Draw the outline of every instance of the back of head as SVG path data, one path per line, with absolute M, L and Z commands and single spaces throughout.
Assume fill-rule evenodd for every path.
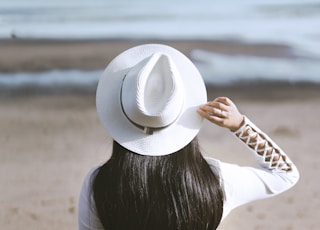
M 100 168 L 94 180 L 93 187 L 93 194 L 99 217 L 105 229 L 112 230 L 123 230 L 133 229 L 146 230 L 155 229 L 189 230 L 216 229 L 220 222 L 222 216 L 223 206 L 223 191 L 220 185 L 219 177 L 217 172 L 213 172 L 199 151 L 197 140 L 195 139 L 182 149 L 172 154 L 164 156 L 144 156 L 131 152 L 114 142 L 112 158 Z
M 190 230 L 215 229 L 221 221 L 223 205 L 223 194 L 218 174 L 213 172 L 200 153 L 195 138 L 202 125 L 203 118 L 196 112 L 196 108 L 207 101 L 206 89 L 201 75 L 194 64 L 182 53 L 171 47 L 158 44 L 147 44 L 128 49 L 120 54 L 108 64 L 98 84 L 96 101 L 98 114 L 103 126 L 110 136 L 115 140 L 111 159 L 99 169 L 93 182 L 93 194 L 99 217 L 106 230 L 124 230 L 133 229 L 146 230 L 155 229 Z

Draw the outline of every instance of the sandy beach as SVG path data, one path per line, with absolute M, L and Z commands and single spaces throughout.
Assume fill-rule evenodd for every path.
M 290 47 L 285 45 L 265 44 L 249 44 L 237 41 L 222 41 L 201 40 L 199 41 L 187 40 L 120 40 L 39 40 L 14 39 L 10 40 L 0 40 L 0 72 L 23 71 L 31 71 L 48 70 L 56 68 L 59 69 L 80 69 L 85 70 L 98 69 L 102 69 L 119 53 L 131 47 L 142 44 L 151 43 L 157 43 L 166 44 L 174 47 L 188 56 L 193 49 L 202 49 L 218 53 L 233 54 L 245 54 L 270 57 L 284 57 L 291 58 L 295 57 Z
M 77 202 L 82 181 L 87 172 L 94 166 L 103 163 L 109 156 L 111 141 L 99 123 L 95 108 L 95 93 L 29 93 L 12 94 L 0 97 L 0 194 L 0 228 L 12 230 L 19 229 L 77 229 Z M 274 198 L 254 202 L 236 209 L 220 226 L 220 230 L 246 229 L 251 230 L 283 229 L 288 230 L 316 230 L 320 224 L 317 212 L 320 208 L 320 189 L 316 178 L 320 173 L 320 149 L 318 145 L 320 125 L 320 85 L 283 83 L 283 84 L 262 83 L 249 85 L 237 85 L 225 87 L 207 86 L 210 99 L 220 96 L 227 96 L 234 100 L 241 112 L 245 114 L 278 143 L 288 154 L 300 170 L 301 178 L 298 184 L 291 190 Z M 63 41 L 1 40 L 0 45 L 0 72 L 33 71 L 56 69 L 101 69 L 118 53 L 132 46 L 152 41 Z M 233 137 L 230 132 L 205 122 L 199 136 L 204 154 L 229 162 L 242 165 L 254 163 L 244 145 Z M 274 56 L 294 58 L 288 46 L 261 44 L 246 44 L 229 41 L 164 41 L 163 43 L 172 45 L 187 54 L 196 47 L 223 53 L 246 53 L 251 55 Z

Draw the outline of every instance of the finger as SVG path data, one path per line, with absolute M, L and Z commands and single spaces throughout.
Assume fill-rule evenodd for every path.
M 209 113 L 207 114 L 211 116 L 214 115 L 212 116 L 224 117 L 228 112 L 221 109 L 218 109 L 218 108 L 206 105 L 204 105 L 200 107 L 201 110 L 207 113 Z
M 222 126 L 223 122 L 223 118 L 215 116 L 209 116 L 209 118 L 207 118 L 209 121 L 219 126 Z
M 209 106 L 217 108 L 225 111 L 228 110 L 228 106 L 222 103 L 214 101 L 210 101 L 205 105 L 209 105 Z
M 202 112 L 207 114 L 202 116 L 206 118 L 206 119 L 210 119 L 210 117 L 212 117 L 225 118 L 223 119 L 227 118 L 228 114 L 228 113 L 229 112 L 218 109 L 210 107 L 209 108 L 211 109 L 207 110 L 206 111 L 206 107 L 204 110 L 199 108 L 201 111 Z
M 208 102 L 207 105 L 210 108 L 206 107 L 206 109 L 209 111 L 214 115 L 225 118 L 229 116 L 230 112 L 229 113 L 230 107 L 231 106 L 227 106 L 219 102 Z
M 199 107 L 197 111 L 200 116 L 204 118 L 209 120 L 211 115 L 207 112 L 203 110 L 200 108 Z
M 219 126 L 224 127 L 225 127 L 224 122 L 224 118 L 223 118 L 216 116 L 211 115 L 204 111 L 200 108 L 196 111 L 200 114 L 199 115 L 211 122 Z
M 231 105 L 232 102 L 231 101 L 228 97 L 218 97 L 213 101 L 223 103 L 225 105 Z
M 221 110 L 221 112 L 219 116 L 223 118 L 228 118 L 230 113 L 228 112 L 230 111 L 227 111 Z

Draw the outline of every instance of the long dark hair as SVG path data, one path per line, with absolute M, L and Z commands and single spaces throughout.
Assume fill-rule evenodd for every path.
M 130 229 L 149 230 L 193 230 L 216 229 L 220 222 L 222 217 L 224 196 L 223 189 L 220 184 L 219 174 L 211 169 L 200 153 L 197 140 L 195 139 L 185 147 L 177 152 L 166 156 L 144 156 L 131 152 L 114 142 L 112 156 L 106 163 L 99 168 L 93 183 L 93 195 L 99 217 L 103 225 L 106 230 L 126 230 Z

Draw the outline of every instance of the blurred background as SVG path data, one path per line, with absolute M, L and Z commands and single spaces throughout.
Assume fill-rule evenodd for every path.
M 247 205 L 234 212 L 222 225 L 220 229 L 317 229 L 320 223 L 315 213 L 320 207 L 320 196 L 316 181 L 320 164 L 318 141 L 320 124 L 318 120 L 320 116 L 320 0 L 192 0 L 160 1 L 134 0 L 58 0 L 52 1 L 30 0 L 0 0 L 0 194 L 0 225 L 5 229 L 77 229 L 76 221 L 78 193 L 84 176 L 90 168 L 105 161 L 108 156 L 111 140 L 100 126 L 95 110 L 95 89 L 105 66 L 119 53 L 133 46 L 146 43 L 159 43 L 171 45 L 187 55 L 197 66 L 207 85 L 209 100 L 221 95 L 230 97 L 236 102 L 240 110 L 246 114 L 282 146 L 297 164 L 302 174 L 301 182 L 292 190 L 276 198 Z M 246 149 L 224 130 L 205 124 L 200 136 L 206 154 L 235 163 L 245 164 L 251 160 Z
M 204 0 L 196 1 L 148 1 L 144 0 L 128 1 L 107 0 L 81 1 L 71 0 L 67 1 L 13 0 L 7 1 L 3 0 L 0 4 L 0 39 L 9 39 L 6 44 L 2 44 L 0 78 L 0 85 L 13 88 L 26 83 L 37 85 L 68 84 L 84 84 L 84 88 L 96 81 L 106 63 L 107 51 L 103 50 L 96 55 L 93 49 L 79 51 L 81 45 L 72 50 L 70 46 L 75 45 L 73 40 L 82 41 L 102 41 L 106 40 L 125 41 L 157 40 L 164 42 L 171 40 L 181 40 L 186 41 L 195 40 L 216 42 L 208 48 L 201 45 L 190 45 L 186 54 L 196 62 L 206 81 L 210 83 L 223 84 L 238 81 L 259 79 L 295 82 L 319 82 L 320 33 L 318 29 L 320 24 L 320 2 L 313 0 L 283 0 L 279 1 L 267 0 L 249 0 L 240 2 L 235 0 L 217 1 Z M 59 41 L 59 45 L 68 45 L 68 50 L 63 49 L 53 57 L 45 57 L 46 55 L 45 44 L 52 48 L 55 39 Z M 38 45 L 29 50 L 19 49 L 29 45 Z M 99 54 L 104 55 L 100 64 L 96 62 Z M 17 48 L 14 58 L 9 48 Z M 70 56 L 72 51 L 74 55 L 68 60 L 63 59 Z M 27 40 L 29 44 L 21 44 L 22 40 Z M 50 40 L 50 43 L 43 44 L 44 40 Z M 85 73 L 77 70 L 92 70 Z M 118 50 L 111 54 L 113 55 L 123 50 Z M 60 47 L 52 49 L 57 52 Z M 34 63 L 29 59 L 34 57 Z M 29 71 L 36 72 L 29 75 Z

